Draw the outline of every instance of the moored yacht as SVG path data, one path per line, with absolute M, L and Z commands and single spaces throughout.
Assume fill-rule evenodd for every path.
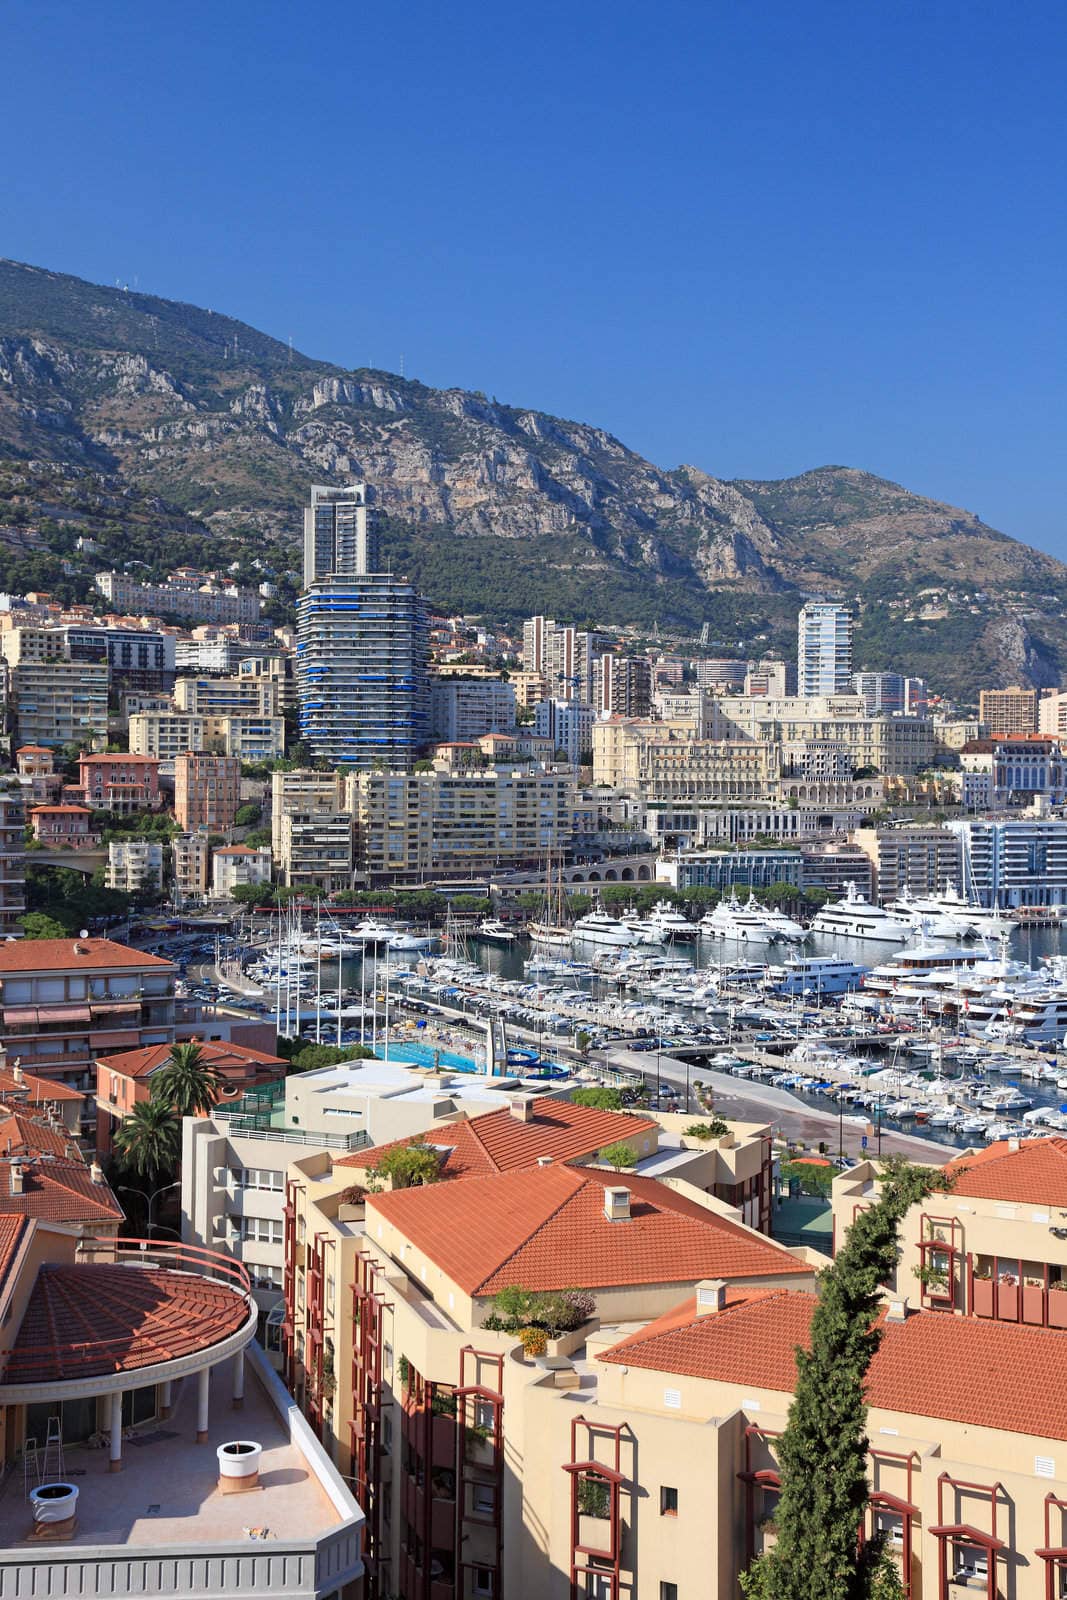
M 887 943 L 905 943 L 911 938 L 913 930 L 909 922 L 887 909 L 870 904 L 851 881 L 842 900 L 822 907 L 813 920 L 810 931 L 814 934 L 829 935 Z
M 683 941 L 695 940 L 699 935 L 699 928 L 680 911 L 665 900 L 659 900 L 654 906 L 646 919 L 649 924 L 660 930 L 665 939 Z
M 645 942 L 637 930 L 620 919 L 613 917 L 598 903 L 592 910 L 575 922 L 573 932 L 575 940 L 612 946 L 630 946 Z
M 700 926 L 702 932 L 712 937 L 749 942 L 775 943 L 780 941 L 781 935 L 766 919 L 763 910 L 751 895 L 747 905 L 743 907 L 734 893 L 728 901 L 721 901 L 701 919 Z
M 479 942 L 508 946 L 514 943 L 516 936 L 514 930 L 499 919 L 485 918 L 479 924 L 473 936 Z

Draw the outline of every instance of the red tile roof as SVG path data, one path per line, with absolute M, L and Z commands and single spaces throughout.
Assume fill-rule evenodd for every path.
M 1067 1363 L 1067 1332 L 934 1312 L 911 1313 L 904 1322 L 884 1323 L 882 1342 L 872 1362 L 867 1387 L 869 1405 L 882 1411 L 939 1419 L 1045 1438 L 1067 1439 L 1067 1389 L 1049 1379 Z M 697 1316 L 693 1297 L 604 1353 L 600 1360 L 682 1376 L 792 1393 L 795 1379 L 795 1349 L 809 1344 L 810 1321 L 817 1302 L 814 1294 L 772 1289 L 761 1294 L 728 1292 L 724 1311 Z
M 374 1212 L 393 1224 L 468 1294 L 491 1294 L 514 1283 L 536 1290 L 689 1282 L 706 1277 L 755 1278 L 807 1273 L 812 1270 L 776 1244 L 649 1179 L 557 1164 L 450 1183 L 400 1190 L 368 1197 L 368 1233 L 372 1233 Z M 606 1188 L 626 1187 L 631 1194 L 630 1219 L 610 1222 L 604 1214 Z
M 113 1222 L 122 1220 L 124 1213 L 107 1183 L 96 1183 L 82 1162 L 36 1156 L 22 1159 L 18 1164 L 22 1171 L 23 1193 L 11 1193 L 12 1162 L 0 1159 L 0 1214 L 34 1217 L 57 1222 Z
M 159 765 L 159 758 L 154 758 L 150 756 L 125 752 L 106 754 L 83 755 L 79 757 L 79 765 L 120 765 L 143 764 Z
M 72 1143 L 69 1134 L 59 1133 L 46 1124 L 18 1111 L 12 1111 L 5 1106 L 0 1106 L 0 1157 L 32 1152 L 67 1157 Z
M 0 944 L 0 979 L 7 973 L 88 971 L 102 969 L 155 967 L 173 970 L 173 963 L 165 959 L 128 947 L 105 938 L 88 937 L 83 939 L 16 940 Z
M 536 1166 L 543 1156 L 555 1161 L 572 1160 L 594 1154 L 608 1144 L 619 1141 L 636 1141 L 657 1126 L 647 1117 L 600 1110 L 549 1097 L 533 1098 L 529 1122 L 521 1120 L 506 1107 L 347 1156 L 334 1164 L 374 1170 L 385 1153 L 411 1144 L 427 1144 L 443 1152 L 442 1175 L 448 1178 L 478 1176 Z
M 129 1371 L 204 1351 L 239 1330 L 248 1318 L 246 1299 L 224 1284 L 202 1276 L 165 1269 L 146 1271 L 131 1267 L 85 1263 L 80 1265 L 42 1265 L 2 1379 L 3 1383 L 50 1382 Z
M 0 1216 L 0 1291 L 4 1288 L 22 1242 L 33 1225 L 28 1218 L 21 1216 Z
M 204 1065 L 215 1068 L 223 1077 L 231 1070 L 240 1070 L 261 1065 L 286 1069 L 289 1065 L 284 1059 L 240 1044 L 226 1041 L 216 1042 L 189 1040 L 198 1046 Z M 132 1078 L 143 1078 L 165 1066 L 171 1058 L 172 1045 L 158 1044 L 99 1058 L 101 1064 L 121 1076 Z
M 20 1096 L 25 1096 L 27 1103 L 73 1101 L 84 1101 L 86 1095 L 57 1080 L 52 1080 L 22 1072 L 20 1080 L 12 1069 L 0 1068 L 0 1096 L 10 1104 Z
M 30 816 L 58 814 L 74 814 L 87 816 L 91 814 L 85 806 L 73 805 L 51 804 L 53 805 L 41 805 L 31 808 Z
M 953 1179 L 952 1193 L 963 1197 L 1067 1207 L 1067 1139 L 1057 1136 L 1021 1141 L 1013 1148 L 1010 1141 L 998 1141 L 973 1154 L 963 1156 L 947 1164 L 946 1171 Z

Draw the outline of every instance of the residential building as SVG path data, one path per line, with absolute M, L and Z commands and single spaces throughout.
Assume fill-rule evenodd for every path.
M 872 900 L 874 896 L 874 873 L 871 858 L 857 845 L 827 843 L 801 846 L 801 887 L 823 889 L 835 899 L 845 894 L 851 883 L 865 899 Z
M 429 736 L 434 741 L 459 742 L 474 741 L 484 734 L 514 730 L 516 715 L 515 692 L 510 683 L 496 679 L 466 679 L 454 676 L 441 678 L 431 673 Z
M 91 814 L 88 808 L 74 804 L 57 804 L 33 807 L 30 812 L 30 821 L 35 841 L 48 846 L 69 849 L 93 849 L 100 843 L 100 834 L 93 830 Z
M 265 648 L 262 642 L 248 640 L 229 634 L 219 636 L 212 628 L 210 637 L 195 637 L 176 640 L 175 653 L 176 670 L 181 673 L 231 675 L 241 671 L 246 659 L 259 660 Z
M 869 715 L 893 715 L 911 709 L 907 703 L 906 679 L 902 674 L 890 672 L 858 672 L 853 675 L 852 687 L 856 695 L 862 700 L 865 713 Z
M 516 697 L 517 707 L 526 710 L 531 709 L 548 695 L 547 680 L 542 672 L 524 669 L 510 669 L 509 679 Z
M 25 910 L 25 866 L 26 782 L 9 773 L 0 775 L 0 940 L 19 937 L 22 931 L 20 919 Z
M 869 860 L 871 872 L 871 887 L 876 898 L 883 903 L 893 900 L 906 891 L 917 898 L 942 894 L 950 885 L 961 886 L 960 839 L 950 830 L 940 826 L 905 825 L 896 827 L 863 827 L 852 830 L 851 841 Z
M 865 716 L 860 698 L 849 693 L 828 696 L 777 700 L 759 697 L 717 697 L 713 703 L 713 715 L 707 735 L 716 739 L 745 738 L 791 744 L 809 741 L 824 741 L 842 746 L 849 754 L 856 770 L 871 769 L 881 774 L 911 775 L 931 765 L 934 757 L 933 724 L 929 718 L 914 716 Z
M 781 699 L 796 693 L 796 669 L 789 663 L 773 659 L 766 659 L 755 663 L 750 663 L 743 684 L 743 693 L 747 696 L 758 696 Z
M 838 603 L 825 601 L 809 601 L 801 609 L 798 616 L 798 692 L 800 696 L 826 696 L 850 692 L 852 685 L 852 615 L 848 608 Z
M 694 664 L 697 685 L 701 688 L 723 693 L 742 689 L 749 671 L 750 664 L 743 660 L 724 658 L 706 658 L 697 660 Z
M 795 848 L 751 848 L 681 851 L 671 858 L 657 862 L 656 873 L 658 881 L 669 883 L 676 890 L 705 887 L 727 892 L 735 889 L 766 888 L 779 882 L 801 887 L 802 859 L 800 850 Z
M 982 689 L 979 694 L 979 720 L 990 737 L 1009 735 L 1024 735 L 1038 732 L 1038 690 L 1017 686 L 998 690 Z
M 548 694 L 562 700 L 576 699 L 589 703 L 592 699 L 594 662 L 612 646 L 610 635 L 559 624 L 552 619 L 537 615 L 524 623 L 522 662 L 525 670 L 542 675 L 546 682 Z
M 576 698 L 543 700 L 535 707 L 534 730 L 539 737 L 551 740 L 554 751 L 562 751 L 567 761 L 575 767 L 590 759 L 594 716 L 592 705 Z
M 0 655 L 11 666 L 56 662 L 68 659 L 65 635 L 59 627 L 45 625 L 39 626 L 22 624 L 9 627 L 0 631 Z
M 956 835 L 960 845 L 962 887 L 986 907 L 1056 906 L 1067 905 L 1067 821 L 1051 819 L 965 819 L 950 820 L 945 826 Z
M 45 662 L 27 662 L 11 668 L 10 677 L 17 742 L 21 745 L 43 745 L 54 749 L 71 743 L 85 749 L 106 743 L 108 723 L 108 694 L 109 670 L 106 665 L 54 660 Z
M 317 887 L 329 894 L 351 888 L 354 874 L 354 819 L 350 811 L 316 809 L 302 810 L 286 809 L 276 820 L 279 841 L 276 857 L 282 879 L 287 886 L 305 888 Z
M 163 843 L 142 838 L 127 838 L 109 841 L 106 880 L 107 887 L 131 894 L 159 892 L 162 888 L 164 849 Z
M 183 832 L 194 832 L 202 828 L 212 832 L 224 832 L 234 825 L 240 798 L 240 761 L 234 757 L 187 752 L 178 756 L 175 763 L 175 816 Z
M 109 572 L 96 574 L 95 585 L 117 612 L 133 615 L 175 616 L 201 623 L 255 623 L 260 615 L 260 598 L 254 590 L 244 590 L 232 585 L 214 587 L 204 575 L 192 572 L 177 572 L 161 583 L 142 583 L 122 573 Z
M 248 762 L 276 759 L 284 755 L 285 730 L 284 719 L 279 716 L 260 717 L 256 714 L 231 714 L 223 716 L 210 716 L 170 710 L 135 713 L 129 719 L 130 750 L 168 764 L 187 751 L 230 756 Z
M 306 590 L 317 580 L 334 577 L 347 578 L 361 576 L 379 571 L 379 541 L 372 492 L 366 483 L 358 482 L 339 489 L 318 485 L 311 486 L 311 502 L 304 512 L 304 544 L 303 583 Z
M 295 769 L 286 771 L 278 770 L 271 774 L 271 804 L 272 850 L 275 858 L 280 858 L 282 847 L 282 819 L 288 813 L 302 813 L 313 811 L 336 813 L 344 809 L 345 799 L 345 781 L 343 775 L 334 771 L 323 772 L 312 769 Z
M 514 768 L 453 775 L 445 773 L 391 774 L 367 773 L 349 776 L 347 806 L 356 819 L 356 871 L 373 882 L 396 877 L 412 882 L 439 875 L 464 874 L 510 865 L 543 863 L 560 853 L 572 835 L 575 798 L 573 780 L 566 774 Z
M 23 784 L 24 796 L 27 804 L 52 804 L 59 800 L 64 782 L 62 774 L 55 772 L 55 752 L 45 747 L 31 745 L 19 748 L 15 754 L 17 772 Z
M 204 717 L 177 712 L 172 708 L 167 710 L 134 712 L 129 718 L 128 738 L 131 753 L 155 760 L 168 765 L 184 752 L 198 752 L 206 750 L 205 721 Z
M 153 1077 L 166 1067 L 172 1058 L 171 1044 L 156 1044 L 100 1055 L 96 1061 L 96 1147 L 99 1154 L 107 1154 L 113 1149 L 115 1131 L 137 1105 L 150 1100 Z M 217 1074 L 224 1087 L 219 1101 L 224 1103 L 283 1082 L 288 1064 L 282 1058 L 233 1041 L 205 1041 L 198 1038 L 195 1042 L 205 1066 Z
M 132 627 L 104 627 L 84 625 L 66 625 L 62 630 L 66 644 L 66 658 L 72 661 L 108 663 L 111 685 L 147 692 L 169 691 L 174 684 L 175 662 L 175 639 L 173 634 Z
M 9 942 L 0 946 L 0 1045 L 25 1068 L 41 1078 L 56 1079 L 85 1092 L 92 1086 L 92 1064 L 103 1050 L 135 1049 L 153 1042 L 170 1046 L 175 1036 L 174 987 L 176 970 L 172 962 L 99 937 Z
M 171 846 L 175 884 L 181 898 L 200 898 L 206 896 L 208 889 L 210 848 L 206 834 L 186 833 L 175 836 L 170 842 Z
M 652 667 L 648 658 L 605 653 L 594 662 L 592 693 L 593 712 L 596 716 L 615 715 L 638 718 L 650 717 L 652 709 Z
M 1046 691 L 1038 701 L 1038 732 L 1043 735 L 1067 738 L 1067 691 Z
M 127 815 L 136 811 L 158 809 L 162 803 L 159 787 L 159 762 L 154 757 L 129 753 L 120 754 L 80 755 L 79 760 L 79 785 L 91 809 L 109 811 L 119 815 Z
M 174 686 L 174 705 L 179 712 L 206 717 L 228 718 L 235 717 L 270 719 L 280 715 L 278 682 L 274 678 L 240 673 L 234 677 L 179 677 Z
M 243 680 L 264 681 L 274 683 L 277 695 L 277 712 L 284 715 L 295 712 L 297 708 L 297 692 L 293 654 L 289 652 L 251 655 L 241 660 L 237 669 L 238 677 Z
M 577 1399 L 578 1373 L 565 1356 L 552 1363 L 566 1382 L 519 1358 L 517 1337 L 486 1328 L 498 1291 L 514 1285 L 549 1292 L 583 1285 L 576 1316 L 594 1314 L 602 1330 L 653 1316 L 710 1277 L 764 1292 L 813 1283 L 814 1258 L 785 1250 L 737 1221 L 737 1213 L 693 1186 L 572 1165 L 548 1152 L 527 1167 L 525 1156 L 497 1170 L 413 1189 L 368 1195 L 350 1180 L 361 1153 L 334 1163 L 315 1155 L 291 1164 L 287 1186 L 285 1367 L 298 1398 L 368 1508 L 366 1560 L 381 1591 L 428 1595 L 436 1585 L 463 1596 L 529 1594 L 564 1600 L 578 1581 L 581 1593 L 604 1593 L 573 1576 L 579 1522 L 569 1509 L 567 1464 L 587 1460 L 593 1445 L 584 1438 L 585 1398 Z M 559 1343 L 568 1351 L 596 1335 L 593 1321 Z M 660 1478 L 643 1474 L 633 1483 L 633 1507 Z M 364 1335 L 353 1339 L 348 1296 L 359 1306 Z M 674 1483 L 680 1458 L 691 1457 L 706 1471 L 702 1453 L 683 1447 L 673 1457 Z M 336 1384 L 318 1351 L 328 1338 Z M 581 1455 L 571 1446 L 572 1422 L 579 1428 Z M 701 1494 L 701 1526 L 712 1520 Z
M 309 745 L 316 760 L 363 769 L 379 766 L 407 770 L 427 738 L 428 694 L 428 626 L 425 605 L 410 583 L 383 573 L 345 579 L 317 579 L 298 601 L 297 673 L 301 736 Z
M 642 809 L 643 830 L 652 844 L 670 852 L 712 845 L 751 843 L 755 838 L 774 839 L 784 845 L 842 835 L 865 821 L 865 812 L 855 809 L 822 810 L 806 803 L 792 805 L 774 801 L 734 804 L 712 801 L 647 802 Z
M 256 848 L 240 844 L 215 849 L 212 859 L 212 893 L 215 898 L 232 898 L 234 889 L 240 886 L 269 884 L 271 877 L 271 850 L 266 846 Z
M 7 1217 L 2 1228 L 4 1280 L 0 1288 L 3 1433 L 0 1464 L 9 1482 L 17 1477 L 24 1488 L 5 1497 L 0 1514 L 6 1585 L 16 1594 L 41 1589 L 99 1600 L 119 1594 L 180 1592 L 185 1600 L 211 1600 L 221 1592 L 252 1593 L 263 1586 L 266 1560 L 271 1594 L 281 1600 L 350 1600 L 361 1577 L 362 1512 L 254 1342 L 257 1320 L 246 1274 L 218 1253 L 155 1241 L 117 1240 L 97 1223 L 88 1239 L 48 1209 L 41 1215 Z M 69 1484 L 70 1510 L 52 1500 L 54 1523 L 37 1522 L 32 1502 L 34 1457 L 51 1480 Z M 231 1459 L 246 1462 L 251 1453 L 255 1526 L 247 1494 L 232 1492 Z M 240 1414 L 241 1457 L 232 1450 L 238 1424 L 230 1409 Z

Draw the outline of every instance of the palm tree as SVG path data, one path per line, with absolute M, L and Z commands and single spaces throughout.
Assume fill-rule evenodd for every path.
M 169 1105 L 154 1097 L 135 1105 L 116 1130 L 113 1141 L 121 1164 L 126 1171 L 153 1183 L 162 1175 L 170 1175 L 176 1168 L 179 1156 L 180 1138 L 179 1126 Z
M 226 1088 L 225 1078 L 204 1059 L 200 1045 L 195 1042 L 173 1045 L 168 1060 L 151 1079 L 152 1097 L 159 1100 L 173 1116 L 181 1117 L 209 1113 Z

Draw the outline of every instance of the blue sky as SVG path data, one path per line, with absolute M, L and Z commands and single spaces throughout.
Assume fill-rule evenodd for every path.
M 213 307 L 343 365 L 377 364 L 440 385 L 460 385 L 604 426 L 664 467 L 686 460 L 721 476 L 781 477 L 827 462 L 861 466 L 972 510 L 1003 530 L 1067 558 L 1065 109 L 1067 11 L 1061 3 L 797 1 L 500 5 L 286 3 L 10 0 L 5 13 L 5 117 L 9 142 L 0 251 L 12 257 Z

